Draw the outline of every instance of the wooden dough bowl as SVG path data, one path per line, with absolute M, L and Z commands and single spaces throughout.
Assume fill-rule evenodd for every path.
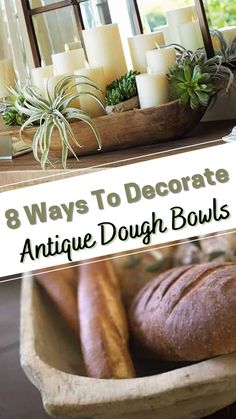
M 125 380 L 104 380 L 85 378 L 79 344 L 71 335 L 60 319 L 51 302 L 31 276 L 23 279 L 21 309 L 21 364 L 28 377 L 41 393 L 44 406 L 49 414 L 56 417 L 84 417 L 92 419 L 155 419 L 181 419 L 200 418 L 210 414 L 236 401 L 236 353 L 219 357 L 189 366 L 151 376 Z
M 140 109 L 98 117 L 93 119 L 100 133 L 102 142 L 102 152 L 118 150 L 136 146 L 153 144 L 159 141 L 179 139 L 185 135 L 199 123 L 205 112 L 205 107 L 193 112 L 189 107 L 182 106 L 178 100 L 167 104 L 142 110 Z M 78 156 L 89 155 L 97 152 L 97 142 L 91 129 L 88 125 L 82 122 L 77 121 L 71 123 L 72 128 L 76 138 L 83 148 L 77 148 L 73 143 L 73 149 Z M 61 143 L 58 131 L 55 129 L 50 149 L 50 157 L 61 158 Z M 33 136 L 35 132 L 35 128 L 29 128 L 24 131 L 23 138 L 27 144 L 31 145 Z

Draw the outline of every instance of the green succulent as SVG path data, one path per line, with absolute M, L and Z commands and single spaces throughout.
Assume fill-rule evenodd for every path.
M 114 81 L 109 85 L 107 86 L 106 103 L 108 105 L 116 105 L 129 99 L 137 95 L 137 92 L 136 77 L 139 73 L 135 71 L 132 70 L 120 78 Z
M 180 45 L 174 44 L 177 55 L 177 63 L 169 69 L 168 77 L 170 85 L 171 99 L 180 99 L 181 103 L 188 105 L 194 110 L 201 106 L 207 107 L 212 97 L 220 90 L 224 90 L 228 92 L 234 81 L 234 75 L 231 69 L 225 65 L 222 55 L 217 55 L 209 59 L 208 59 L 205 51 L 200 49 L 193 53 Z
M 195 110 L 200 106 L 207 107 L 214 92 L 214 87 L 211 78 L 210 74 L 202 72 L 201 68 L 198 64 L 193 66 L 188 61 L 183 65 L 178 63 L 170 69 L 168 76 L 170 84 L 170 95 L 173 100 L 179 99 L 184 106 L 189 104 L 192 109 Z
M 26 120 L 27 118 L 23 114 L 19 112 L 13 107 L 10 107 L 6 109 L 3 114 L 3 119 L 6 124 L 7 125 L 12 126 L 17 125 L 22 126 Z
M 39 89 L 33 86 L 29 86 L 17 87 L 17 89 L 10 88 L 11 97 L 14 103 L 14 108 L 18 116 L 19 123 L 19 115 L 23 115 L 25 121 L 21 127 L 20 132 L 21 135 L 24 129 L 33 125 L 37 125 L 35 133 L 32 142 L 32 147 L 34 158 L 40 163 L 43 170 L 47 164 L 52 164 L 49 158 L 50 148 L 53 137 L 54 130 L 58 130 L 62 148 L 62 154 L 61 159 L 62 165 L 65 169 L 69 150 L 78 161 L 76 153 L 73 149 L 73 145 L 82 147 L 75 136 L 72 128 L 70 124 L 70 120 L 80 120 L 87 124 L 93 132 L 98 143 L 98 150 L 102 149 L 100 135 L 91 117 L 85 112 L 80 109 L 74 108 L 70 105 L 73 100 L 81 96 L 88 95 L 98 102 L 103 109 L 103 104 L 96 94 L 101 91 L 91 80 L 83 76 L 68 76 L 60 79 L 54 88 L 52 94 L 49 93 L 48 88 L 46 98 Z M 77 92 L 75 93 L 77 86 L 88 86 L 90 91 Z M 8 121 L 13 122 L 14 115 L 12 111 L 11 115 L 8 114 Z M 79 77 L 80 81 L 73 81 Z M 92 86 L 94 93 L 91 93 Z

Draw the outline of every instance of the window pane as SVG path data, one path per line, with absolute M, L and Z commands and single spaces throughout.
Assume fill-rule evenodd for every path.
M 231 0 L 208 0 L 205 4 L 207 11 L 210 26 L 214 28 L 218 28 L 218 29 L 223 27 L 234 26 L 236 25 L 236 2 Z
M 85 28 L 86 29 L 91 28 L 97 26 L 101 24 L 107 24 L 111 23 L 111 19 L 110 12 L 107 0 L 88 0 L 80 2 L 80 7 Z
M 65 43 L 75 42 L 79 40 L 79 34 L 77 24 L 72 6 L 61 9 L 44 13 L 33 16 L 33 21 L 37 39 L 43 65 L 49 65 L 52 63 L 51 58 L 51 54 L 60 52 L 64 51 Z
M 156 27 L 162 26 L 166 24 L 166 19 L 165 15 L 166 11 L 183 7 L 188 6 L 193 4 L 193 0 L 165 0 L 164 2 L 160 0 L 138 0 L 138 4 L 143 24 L 144 32 L 150 32 L 154 31 Z
M 32 9 L 43 6 L 51 4 L 55 4 L 59 2 L 61 0 L 30 0 L 29 2 L 31 10 Z

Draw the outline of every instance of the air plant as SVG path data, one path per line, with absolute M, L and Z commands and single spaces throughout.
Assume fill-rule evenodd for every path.
M 75 120 L 79 120 L 89 125 L 94 134 L 98 144 L 98 151 L 102 147 L 100 135 L 91 117 L 85 112 L 79 109 L 70 106 L 71 102 L 81 96 L 88 95 L 98 102 L 104 110 L 103 102 L 95 95 L 102 92 L 91 80 L 84 76 L 66 76 L 58 81 L 51 94 L 47 86 L 46 96 L 37 88 L 33 86 L 26 86 L 9 89 L 11 96 L 11 100 L 14 104 L 14 109 L 20 114 L 27 118 L 21 127 L 20 132 L 21 137 L 24 129 L 33 125 L 37 125 L 35 133 L 32 142 L 32 148 L 34 157 L 40 164 L 44 170 L 47 164 L 53 164 L 49 158 L 50 147 L 53 140 L 53 134 L 56 129 L 59 133 L 62 149 L 62 153 L 61 160 L 63 168 L 66 168 L 68 153 L 70 151 L 78 161 L 78 158 L 72 146 L 83 147 L 75 137 L 70 121 Z M 80 86 L 87 86 L 90 91 L 86 91 L 80 92 L 75 89 Z M 73 80 L 77 78 L 82 79 L 81 81 Z M 91 93 L 91 86 L 95 92 Z
M 221 57 L 222 57 L 222 62 L 227 65 L 232 69 L 236 69 L 236 37 L 234 37 L 234 38 L 230 44 L 228 46 L 223 35 L 220 31 L 216 29 L 212 29 L 211 31 L 211 35 L 219 41 L 219 43 L 220 49 L 216 49 L 216 54 Z
M 195 111 L 199 106 L 208 107 L 212 97 L 220 90 L 225 89 L 227 93 L 234 82 L 234 76 L 230 68 L 226 67 L 222 56 L 218 55 L 212 58 L 208 59 L 204 50 L 198 50 L 194 53 L 178 45 L 175 45 L 177 56 L 177 63 L 169 69 L 168 77 L 170 85 L 170 92 L 172 100 L 179 99 L 183 105 L 188 105 Z

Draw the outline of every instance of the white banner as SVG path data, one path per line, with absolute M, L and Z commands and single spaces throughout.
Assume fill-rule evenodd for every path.
M 0 250 L 1 254 L 0 277 L 23 272 L 78 261 L 139 248 L 235 228 L 236 224 L 236 201 L 235 197 L 236 177 L 236 145 L 231 143 L 170 156 L 116 168 L 112 168 L 71 178 L 2 193 L 0 195 Z

